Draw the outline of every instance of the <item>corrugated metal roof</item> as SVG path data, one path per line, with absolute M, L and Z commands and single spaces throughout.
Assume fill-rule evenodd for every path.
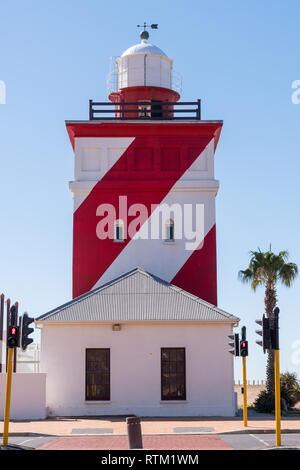
M 71 301 L 37 318 L 36 322 L 80 322 L 85 321 L 98 322 L 147 321 L 226 321 L 234 323 L 240 319 L 187 292 L 139 268 L 137 268 L 114 280 Z

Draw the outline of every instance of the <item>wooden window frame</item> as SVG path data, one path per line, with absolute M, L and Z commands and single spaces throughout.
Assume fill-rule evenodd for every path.
M 91 402 L 96 401 L 110 401 L 111 391 L 111 367 L 110 352 L 110 348 L 86 348 L 85 357 L 85 401 Z M 109 391 L 108 398 L 88 398 L 87 394 L 88 376 L 88 372 L 87 368 L 88 362 L 88 351 L 108 351 L 109 353 Z
M 161 359 L 160 363 L 161 371 L 161 401 L 186 401 L 186 352 L 186 348 L 184 347 L 162 347 L 161 350 Z M 184 380 L 183 384 L 184 386 L 184 395 L 181 397 L 172 397 L 164 398 L 163 395 L 163 373 L 162 362 L 163 364 L 162 355 L 164 350 L 183 350 L 184 354 L 184 372 L 183 370 Z

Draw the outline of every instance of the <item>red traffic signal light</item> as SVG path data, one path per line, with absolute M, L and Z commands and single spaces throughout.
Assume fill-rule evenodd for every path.
M 7 341 L 7 347 L 10 348 L 14 348 L 19 346 L 19 327 L 15 326 L 9 326 L 8 330 Z
M 245 357 L 249 356 L 248 355 L 248 341 L 244 340 L 241 340 L 240 345 L 240 356 Z

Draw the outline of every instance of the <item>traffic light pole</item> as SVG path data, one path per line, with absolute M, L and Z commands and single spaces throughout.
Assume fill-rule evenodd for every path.
M 277 306 L 274 311 L 274 328 L 272 337 L 274 350 L 274 364 L 275 386 L 275 405 L 276 427 L 276 446 L 281 446 L 281 408 L 280 385 L 280 377 L 279 354 L 279 309 Z
M 9 419 L 10 413 L 11 390 L 12 376 L 12 366 L 13 368 L 12 360 L 13 356 L 14 348 L 8 348 L 8 358 L 7 371 L 6 392 L 5 412 L 4 421 L 3 442 L 3 446 L 7 446 L 8 442 Z
M 248 344 L 246 341 L 246 328 L 244 325 L 241 330 L 241 340 L 240 351 L 242 356 L 243 370 L 243 413 L 244 427 L 247 427 L 247 387 L 246 366 L 246 359 L 248 352 Z M 246 353 L 244 348 L 244 344 L 246 347 Z
M 274 310 L 274 321 L 271 323 L 270 319 L 265 317 L 263 314 L 262 320 L 256 320 L 256 323 L 262 326 L 262 330 L 255 330 L 262 337 L 262 341 L 256 341 L 256 343 L 263 347 L 264 354 L 267 351 L 274 351 L 274 365 L 275 387 L 275 409 L 276 431 L 276 445 L 281 447 L 281 410 L 280 387 L 280 379 L 279 356 L 279 309 L 277 306 Z
M 279 357 L 279 349 L 274 351 L 275 361 L 275 404 L 276 426 L 276 446 L 281 446 L 281 413 L 280 392 L 280 378 Z
M 247 427 L 247 387 L 246 368 L 246 357 L 242 357 L 243 365 L 243 413 L 244 427 Z

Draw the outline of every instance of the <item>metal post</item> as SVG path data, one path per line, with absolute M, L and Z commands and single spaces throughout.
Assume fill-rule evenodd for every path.
M 17 365 L 17 348 L 14 348 L 13 361 L 13 372 L 16 373 Z M 17 326 L 18 324 L 18 302 L 15 302 L 16 311 L 14 321 L 14 326 Z
M 6 386 L 6 393 L 5 412 L 4 421 L 3 442 L 3 446 L 7 446 L 8 442 L 9 421 L 10 409 L 11 393 L 12 371 L 12 360 L 13 352 L 14 348 L 8 348 L 8 362 Z
M 274 365 L 275 387 L 275 406 L 276 428 L 276 445 L 281 447 L 281 408 L 280 385 L 280 377 L 279 354 L 279 314 L 280 310 L 277 306 L 274 310 L 274 329 L 272 333 L 273 346 L 274 352 Z
M 197 120 L 201 120 L 201 101 L 199 98 L 197 101 L 198 106 L 197 107 Z
M 128 437 L 128 443 L 129 449 L 141 449 L 143 448 L 142 439 L 140 420 L 138 417 L 130 417 L 126 418 Z
M 0 373 L 2 373 L 2 360 L 3 342 L 3 332 L 4 314 L 4 294 L 1 294 L 0 307 Z
M 275 362 L 275 403 L 276 425 L 276 446 L 281 446 L 281 413 L 280 392 L 280 377 L 279 356 L 279 350 L 274 350 Z
M 246 368 L 246 357 L 244 356 L 242 357 L 243 369 L 243 390 L 244 388 L 243 397 L 243 413 L 244 427 L 247 427 L 247 387 Z M 241 330 L 241 337 L 242 341 L 246 341 L 246 328 L 244 325 Z
M 93 102 L 90 98 L 89 103 L 89 120 L 92 120 L 93 118 Z
M 6 323 L 6 373 L 8 369 L 8 349 L 7 345 L 8 333 L 8 328 L 10 324 L 10 303 L 11 303 L 10 299 L 7 299 L 6 303 L 7 305 Z
M 243 365 L 243 413 L 244 427 L 247 427 L 247 388 L 246 369 L 246 357 L 242 357 Z

